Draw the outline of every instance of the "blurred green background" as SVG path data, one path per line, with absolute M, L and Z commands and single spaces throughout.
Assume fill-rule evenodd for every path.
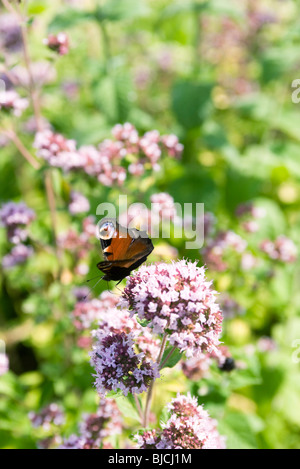
M 240 307 L 224 320 L 223 341 L 241 367 L 227 375 L 214 368 L 208 377 L 198 381 L 188 381 L 178 368 L 169 371 L 156 389 L 153 409 L 157 414 L 176 392 L 192 391 L 218 421 L 219 432 L 227 436 L 227 446 L 233 448 L 300 448 L 300 376 L 296 340 L 300 338 L 300 264 L 271 260 L 259 250 L 260 242 L 284 234 L 299 247 L 300 169 L 300 104 L 296 103 L 297 89 L 291 85 L 300 75 L 300 4 L 291 0 L 172 1 L 168 0 L 48 1 L 29 1 L 29 43 L 32 62 L 48 62 L 49 67 L 41 95 L 43 115 L 56 131 L 82 145 L 96 144 L 111 136 L 111 128 L 118 123 L 130 122 L 142 133 L 156 128 L 162 134 L 176 134 L 185 148 L 181 160 L 164 158 L 160 172 L 143 177 L 143 182 L 132 176 L 124 187 L 105 187 L 79 173 L 66 175 L 55 168 L 52 172 L 57 205 L 57 219 L 60 233 L 71 227 L 80 232 L 83 216 L 70 216 L 66 208 L 70 188 L 80 191 L 90 200 L 92 216 L 100 201 L 116 202 L 120 193 L 127 193 L 130 202 L 142 201 L 148 204 L 152 193 L 167 192 L 179 203 L 205 203 L 205 209 L 215 216 L 217 230 L 233 230 L 248 242 L 247 249 L 260 263 L 247 271 L 240 266 L 238 253 L 228 253 L 227 268 L 221 272 L 207 267 L 207 276 L 213 280 L 215 289 L 233 299 Z M 27 414 L 53 402 L 61 404 L 67 416 L 63 434 L 68 435 L 76 430 L 81 414 L 96 409 L 96 399 L 87 349 L 78 346 L 78 332 L 74 329 L 70 315 L 75 303 L 72 289 L 97 273 L 96 264 L 102 255 L 97 242 L 84 259 L 91 269 L 87 277 L 75 271 L 79 258 L 66 248 L 60 266 L 54 252 L 37 245 L 34 256 L 25 264 L 0 272 L 0 337 L 5 343 L 10 362 L 9 371 L 0 377 L 0 446 L 6 448 L 35 448 L 38 441 L 46 436 L 41 429 L 33 429 Z M 12 143 L 0 147 L 0 203 L 22 200 L 38 214 L 30 229 L 32 238 L 43 245 L 53 247 L 51 220 L 44 187 L 45 167 L 36 172 L 22 157 Z M 256 233 L 245 230 L 236 214 L 237 206 L 248 201 L 266 210 Z M 47 34 L 65 31 L 70 39 L 70 52 L 64 57 L 53 56 L 41 42 Z M 34 155 L 33 136 L 25 126 L 33 112 L 29 108 L 20 119 L 12 118 L 20 139 Z M 178 250 L 177 257 L 204 260 L 202 250 L 187 251 L 183 240 L 171 239 L 170 244 Z M 0 252 L 3 257 L 10 250 L 4 230 L 0 230 Z M 10 66 L 22 64 L 22 54 L 6 52 Z M 97 295 L 108 286 L 100 283 L 93 294 Z M 269 346 L 262 346 L 261 337 L 267 337 Z M 167 250 L 161 258 L 169 261 Z M 63 273 L 57 277 L 62 264 Z

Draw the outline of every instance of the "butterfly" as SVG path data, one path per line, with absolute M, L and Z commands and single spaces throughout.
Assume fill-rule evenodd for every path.
M 130 272 L 140 266 L 147 258 L 154 248 L 151 240 L 145 231 L 140 231 L 134 228 L 123 228 L 115 219 L 105 218 L 98 224 L 99 236 L 103 255 L 105 260 L 97 264 L 97 268 L 105 274 L 102 278 L 107 281 L 121 281 L 130 274 Z

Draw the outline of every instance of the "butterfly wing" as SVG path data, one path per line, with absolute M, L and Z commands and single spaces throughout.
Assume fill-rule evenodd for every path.
M 103 255 L 106 260 L 97 264 L 98 269 L 105 273 L 104 280 L 121 280 L 130 274 L 130 272 L 143 263 L 154 248 L 152 242 L 149 238 L 146 233 L 135 229 L 125 229 L 116 222 L 115 221 L 116 227 L 113 238 L 105 239 L 100 238 Z

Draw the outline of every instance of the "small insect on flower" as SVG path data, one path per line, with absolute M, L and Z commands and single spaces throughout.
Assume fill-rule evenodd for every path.
M 140 266 L 147 258 L 149 254 L 153 251 L 154 247 L 146 232 L 140 231 L 136 229 L 130 229 L 120 226 L 116 220 L 106 218 L 101 221 L 98 227 L 98 233 L 100 240 L 102 252 L 106 260 L 97 264 L 98 269 L 104 273 L 103 279 L 109 281 L 121 281 L 130 274 L 130 272 Z

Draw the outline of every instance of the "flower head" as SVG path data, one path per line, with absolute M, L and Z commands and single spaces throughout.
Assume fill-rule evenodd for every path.
M 159 377 L 158 368 L 156 364 L 146 359 L 143 353 L 136 353 L 134 349 L 134 344 L 133 335 L 121 332 L 105 334 L 104 332 L 102 338 L 100 336 L 92 354 L 92 364 L 96 371 L 96 377 L 95 384 L 99 394 L 103 396 L 109 391 L 114 390 L 114 391 L 121 390 L 126 395 L 129 393 L 141 393 L 147 390 L 150 384 L 153 379 Z
M 88 199 L 79 192 L 75 191 L 72 191 L 71 194 L 69 207 L 68 207 L 71 214 L 74 215 L 80 213 L 89 211 L 90 207 L 90 203 L 89 203 Z
M 190 262 L 183 260 L 169 264 L 163 263 L 143 266 L 130 277 L 124 290 L 122 304 L 132 310 L 132 314 L 137 313 L 140 319 L 149 321 L 148 326 L 153 328 L 155 332 L 160 333 L 169 332 L 169 342 L 181 350 L 186 352 L 187 356 L 197 353 L 216 351 L 219 343 L 219 337 L 221 332 L 222 316 L 219 306 L 215 302 L 215 293 L 211 288 L 211 282 L 206 281 L 204 267 L 198 267 L 196 262 Z
M 11 268 L 19 264 L 21 264 L 25 262 L 33 253 L 33 247 L 22 244 L 17 244 L 17 245 L 13 247 L 9 254 L 5 255 L 2 260 L 2 264 L 4 268 Z
M 58 167 L 63 169 L 66 171 L 77 168 L 82 166 L 82 159 L 76 149 L 76 142 L 73 140 L 69 140 L 59 134 L 55 133 L 48 129 L 47 129 L 37 133 L 35 137 L 34 146 L 37 150 L 37 155 L 47 161 L 50 166 Z
M 34 427 L 43 427 L 44 430 L 48 430 L 50 428 L 51 424 L 56 425 L 62 425 L 64 422 L 64 415 L 62 410 L 56 403 L 52 403 L 47 406 L 43 408 L 40 412 L 30 412 L 29 417 L 31 422 Z
M 202 407 L 198 405 L 197 399 L 190 396 L 190 393 L 186 396 L 178 394 L 167 407 L 170 413 L 170 417 L 168 421 L 162 425 L 162 430 L 155 430 L 147 431 L 137 437 L 138 444 L 143 449 L 225 449 L 225 442 L 224 437 L 220 436 L 216 428 L 216 423 Z
M 270 258 L 275 260 L 279 260 L 286 263 L 292 263 L 297 259 L 298 251 L 296 246 L 292 240 L 283 235 L 279 235 L 274 242 L 267 240 L 263 241 L 260 246 L 261 250 L 267 254 Z
M 87 441 L 91 441 L 94 448 L 99 447 L 103 439 L 111 435 L 121 433 L 122 423 L 121 415 L 116 403 L 113 399 L 106 399 L 102 398 L 100 401 L 99 406 L 96 412 L 91 414 L 86 414 L 82 416 L 82 421 L 79 426 L 79 431 L 80 437 Z
M 25 203 L 22 202 L 18 203 L 8 202 L 3 204 L 0 210 L 0 223 L 6 227 L 8 240 L 13 243 L 17 244 L 27 239 L 27 233 L 24 227 L 30 224 L 35 218 L 35 214 L 33 210 L 27 207 Z
M 12 112 L 15 116 L 19 117 L 28 106 L 29 104 L 28 100 L 25 98 L 21 98 L 18 93 L 14 90 L 6 90 L 8 91 L 3 90 L 5 91 L 0 91 L 0 110 L 3 110 L 8 112 Z

